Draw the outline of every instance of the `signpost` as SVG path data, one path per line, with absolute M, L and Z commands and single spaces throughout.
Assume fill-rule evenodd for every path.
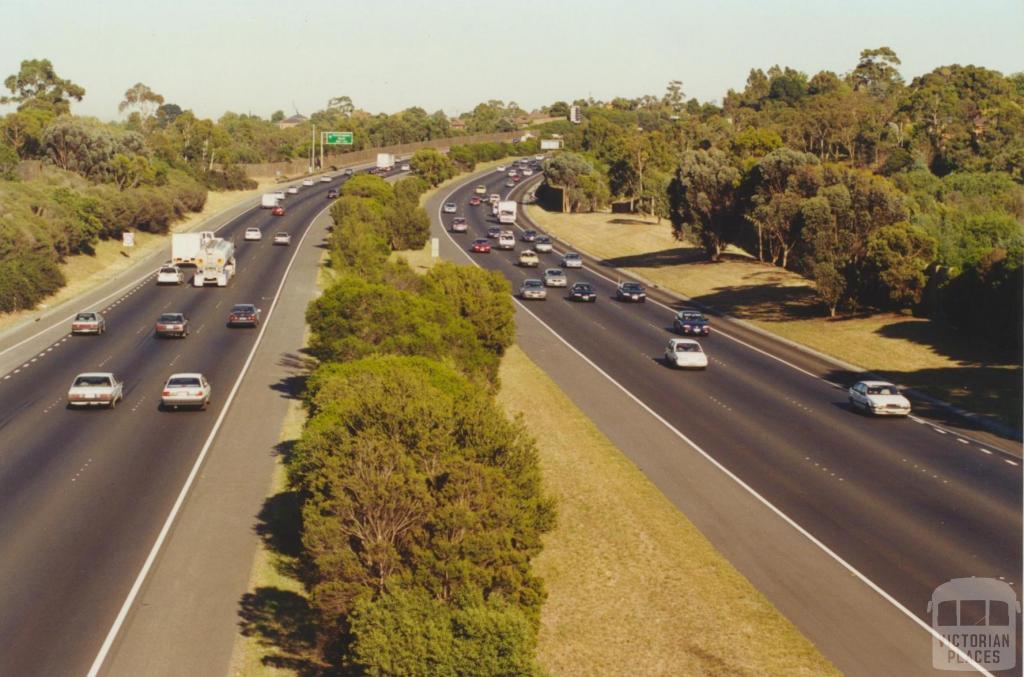
M 122 243 L 123 247 L 129 248 L 134 247 L 135 242 L 134 233 L 130 231 L 122 231 Z
M 325 141 L 326 145 L 352 145 L 354 142 L 354 136 L 353 132 L 325 132 Z

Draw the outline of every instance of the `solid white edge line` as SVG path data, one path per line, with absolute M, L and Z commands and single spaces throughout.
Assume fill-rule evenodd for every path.
M 983 675 L 994 677 L 991 673 L 914 614 L 897 600 L 822 542 L 720 463 L 637 397 L 570 343 L 529 309 L 513 295 L 512 300 L 567 347 L 674 434 L 682 440 L 728 477 L 822 551 L 935 639 L 941 642 L 953 651 L 960 659 Z M 461 248 L 444 226 L 442 215 L 439 208 L 438 213 L 439 225 L 451 241 L 466 257 L 472 264 L 483 268 Z M 448 193 L 442 204 L 465 185 L 461 184 Z
M 88 672 L 88 677 L 96 677 L 101 669 L 164 543 L 188 495 L 201 467 L 224 420 L 260 345 L 291 269 L 305 239 L 317 218 L 330 208 L 330 204 L 313 217 L 302 236 L 285 271 L 255 342 L 227 398 L 222 409 L 193 466 L 160 532 L 115 619 Z

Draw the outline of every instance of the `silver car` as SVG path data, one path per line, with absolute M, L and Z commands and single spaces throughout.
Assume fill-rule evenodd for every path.
M 106 327 L 105 320 L 101 314 L 97 312 L 80 312 L 72 319 L 71 334 L 78 334 L 90 333 L 94 334 L 104 334 Z
M 123 382 L 116 378 L 115 374 L 108 372 L 88 372 L 77 375 L 70 387 L 67 396 L 69 407 L 88 406 L 105 406 L 112 409 L 123 399 Z
M 546 287 L 567 287 L 567 277 L 564 272 L 559 268 L 550 268 L 545 270 L 543 277 L 543 282 Z
M 533 244 L 533 249 L 539 253 L 548 253 L 552 251 L 553 247 L 550 237 L 546 236 L 538 236 Z
M 210 385 L 202 373 L 177 373 L 170 376 L 163 389 L 161 397 L 161 404 L 163 408 L 177 409 L 181 407 L 193 407 L 205 410 L 209 404 L 212 390 Z
M 538 279 L 527 279 L 522 284 L 519 291 L 519 295 L 523 300 L 531 299 L 546 300 L 547 292 L 543 282 Z
M 567 268 L 583 268 L 583 262 L 582 258 L 578 253 L 572 252 L 567 252 L 562 258 L 562 267 Z

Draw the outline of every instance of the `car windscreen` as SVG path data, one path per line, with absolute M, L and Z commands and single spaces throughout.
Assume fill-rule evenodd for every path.
M 108 387 L 111 385 L 109 377 L 101 376 L 78 376 L 74 382 L 73 387 Z
M 644 290 L 641 285 L 634 283 L 626 283 L 622 285 L 622 290 L 629 292 L 639 292 Z
M 693 344 L 677 344 L 676 349 L 677 352 L 701 352 L 699 345 Z
M 167 387 L 171 388 L 176 387 L 200 387 L 201 384 L 198 378 L 190 377 L 177 377 L 169 379 Z
M 91 313 L 80 313 L 75 317 L 75 321 L 86 322 L 95 321 L 96 319 L 95 315 Z
M 867 393 L 870 395 L 899 395 L 898 391 L 895 387 L 889 386 L 872 386 L 867 389 Z

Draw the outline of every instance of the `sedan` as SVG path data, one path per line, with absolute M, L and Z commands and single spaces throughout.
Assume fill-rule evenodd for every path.
M 559 268 L 550 268 L 545 270 L 543 277 L 544 285 L 550 287 L 567 287 L 567 277 L 564 272 Z
M 298 194 L 299 190 L 299 186 L 292 186 L 287 189 L 286 193 L 293 195 Z
M 511 177 L 511 181 L 515 184 L 517 184 L 521 181 L 521 177 L 518 175 L 514 175 L 516 176 Z
M 581 282 L 577 282 L 570 288 L 568 298 L 573 301 L 592 302 L 596 302 L 597 298 L 596 292 L 589 283 Z
M 465 217 L 455 217 L 452 221 L 450 228 L 451 232 L 468 232 L 468 225 L 467 221 Z
M 561 263 L 563 268 L 583 268 L 583 262 L 582 258 L 578 253 L 572 252 L 568 252 L 563 255 Z
M 256 327 L 260 324 L 261 310 L 252 304 L 237 304 L 232 307 L 227 320 L 227 323 L 229 327 L 242 325 Z
M 291 244 L 291 234 L 284 232 L 279 232 L 274 235 L 273 240 L 273 245 L 284 245 L 286 246 Z
M 522 232 L 520 239 L 525 242 L 534 242 L 537 238 L 537 232 L 531 229 L 527 229 Z
M 684 310 L 678 312 L 675 316 L 673 322 L 673 329 L 678 333 L 685 335 L 698 335 L 707 336 L 710 332 L 710 324 L 706 317 L 701 313 L 694 311 Z
M 105 406 L 111 409 L 115 408 L 118 402 L 123 400 L 123 382 L 116 378 L 115 374 L 108 372 L 88 372 L 76 376 L 68 391 L 67 398 L 69 407 L 85 406 Z
M 504 183 L 505 187 L 515 187 L 516 183 L 514 180 L 510 179 Z
M 884 415 L 907 416 L 911 413 L 911 403 L 899 390 L 894 384 L 882 381 L 861 381 L 848 389 L 848 401 L 853 409 L 859 409 L 866 413 L 878 416 Z
M 518 259 L 518 265 L 522 267 L 539 267 L 539 259 L 536 254 L 536 253 L 531 250 L 523 250 Z
M 80 312 L 72 320 L 71 332 L 73 335 L 80 334 L 104 334 L 106 326 L 105 320 L 101 314 L 97 312 Z
M 453 214 L 457 213 L 457 207 L 456 203 L 452 202 L 448 202 L 443 205 L 442 212 L 447 213 Z
M 488 227 L 486 233 L 488 238 L 493 239 L 497 239 L 501 233 L 501 228 L 497 226 Z
M 314 185 L 314 181 L 311 179 L 307 179 L 302 181 L 302 185 L 308 187 L 310 187 Z
M 282 216 L 286 213 L 284 207 L 279 205 L 273 208 L 271 212 L 273 216 Z
M 326 194 L 327 199 L 337 199 L 339 194 L 337 189 L 333 189 L 328 190 L 327 195 Z
M 332 181 L 332 177 L 329 175 L 322 175 L 319 179 L 321 183 L 327 183 Z
M 261 240 L 262 236 L 260 228 L 250 227 L 245 230 L 244 235 L 244 241 L 257 241 Z M 279 209 L 283 211 L 283 207 L 274 207 L 274 213 Z
M 176 409 L 180 407 L 195 407 L 204 410 L 208 407 L 213 389 L 202 373 L 176 373 L 169 377 L 161 393 L 161 407 Z
M 474 195 L 469 198 L 468 204 L 471 206 L 478 206 L 482 204 L 482 199 L 478 195 Z
M 480 184 L 475 187 L 474 192 L 478 195 L 485 195 L 487 192 L 487 188 L 484 184 Z
M 532 299 L 542 300 L 546 299 L 547 293 L 543 282 L 538 279 L 527 279 L 522 284 L 519 291 L 519 295 L 523 300 Z
M 183 283 L 184 279 L 184 274 L 182 270 L 176 266 L 165 266 L 160 268 L 157 275 L 156 282 L 158 285 L 167 284 L 179 285 Z
M 550 237 L 546 236 L 538 236 L 534 243 L 534 250 L 540 253 L 548 253 L 553 250 L 553 246 Z
M 523 176 L 527 177 L 532 176 L 534 172 L 531 168 L 527 167 L 526 167 L 521 172 Z
M 641 285 L 634 282 L 623 282 L 618 285 L 616 295 L 619 300 L 629 302 L 637 302 L 644 303 L 646 299 L 646 289 Z
M 411 167 L 409 163 L 404 163 L 400 165 L 400 170 L 406 172 L 411 171 Z
M 504 165 L 499 165 L 494 169 L 498 172 L 503 172 L 506 170 L 506 166 Z
M 478 239 L 474 240 L 471 246 L 471 251 L 475 253 L 491 253 L 491 244 L 488 240 L 484 239 Z
M 344 175 L 347 176 L 353 176 L 354 174 L 354 169 L 352 168 L 346 168 L 344 171 Z
M 155 325 L 154 333 L 156 337 L 167 337 L 172 336 L 182 338 L 189 336 L 189 322 L 183 313 L 164 313 L 159 316 Z
M 669 340 L 665 353 L 665 359 L 673 367 L 697 369 L 706 369 L 708 362 L 706 355 L 697 340 L 674 338 Z

